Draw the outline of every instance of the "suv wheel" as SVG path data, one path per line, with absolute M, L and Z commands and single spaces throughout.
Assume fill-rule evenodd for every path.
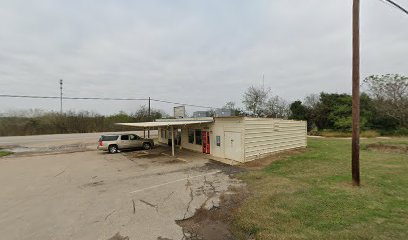
M 143 149 L 146 150 L 152 149 L 151 148 L 151 144 L 149 143 L 144 143 L 143 145 Z
M 108 149 L 109 153 L 113 154 L 119 151 L 118 150 L 118 149 L 116 145 L 110 145 Z

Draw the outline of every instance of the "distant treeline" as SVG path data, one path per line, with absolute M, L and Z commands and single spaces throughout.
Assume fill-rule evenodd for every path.
M 227 102 L 224 107 L 232 110 L 238 115 L 246 115 L 258 117 L 269 117 L 300 120 L 306 120 L 308 123 L 308 129 L 310 134 L 318 134 L 329 131 L 350 133 L 352 129 L 352 98 L 350 94 L 327 93 L 323 92 L 319 94 L 312 94 L 306 97 L 302 100 L 298 100 L 290 103 L 279 97 L 271 95 L 271 88 L 250 86 L 243 96 L 243 104 L 245 109 L 236 108 L 234 102 Z M 383 135 L 408 135 L 408 77 L 396 74 L 387 74 L 385 75 L 375 75 L 365 78 L 363 82 L 366 92 L 361 94 L 360 101 L 361 131 L 373 131 Z
M 0 117 L 0 136 L 10 136 L 29 135 L 48 134 L 81 133 L 119 131 L 127 131 L 134 130 L 134 128 L 115 125 L 115 123 L 122 122 L 138 122 L 149 121 L 162 117 L 163 113 L 158 110 L 152 110 L 150 118 L 149 117 L 147 108 L 143 107 L 131 115 L 124 112 L 108 116 L 105 116 L 87 111 L 79 112 L 67 112 L 62 114 L 54 112 L 30 111 L 9 114 L 6 116 Z
M 271 89 L 251 86 L 244 92 L 242 103 L 245 109 L 237 108 L 234 102 L 227 102 L 223 107 L 231 110 L 235 115 L 242 116 L 265 117 L 304 120 L 308 121 L 308 129 L 310 134 L 321 134 L 329 131 L 350 134 L 352 125 L 352 98 L 350 94 L 327 93 L 312 94 L 299 101 L 289 102 L 278 96 L 271 95 Z M 159 110 L 152 110 L 150 118 L 146 107 L 142 107 L 133 114 L 121 112 L 115 115 L 105 116 L 89 112 L 68 112 L 61 114 L 54 112 L 28 111 L 21 113 L 10 113 L 0 118 L 0 136 L 45 134 L 78 133 L 133 130 L 132 128 L 114 125 L 119 122 L 144 122 L 163 117 L 164 113 Z M 375 134 L 390 135 L 408 135 L 408 77 L 396 74 L 378 75 L 365 78 L 363 83 L 367 91 L 360 96 L 361 107 L 361 131 L 370 131 Z
M 360 95 L 360 125 L 361 131 L 374 130 L 384 135 L 408 135 L 408 77 L 403 76 L 396 74 L 389 74 L 385 75 L 380 75 L 370 76 L 364 79 L 363 84 L 367 88 L 367 92 Z M 318 96 L 310 96 L 304 102 L 300 101 L 293 102 L 290 106 L 291 114 L 289 118 L 307 120 L 308 124 L 309 130 L 331 130 L 347 132 L 351 131 L 352 120 L 351 116 L 352 110 L 352 97 L 348 94 L 336 94 L 322 93 Z

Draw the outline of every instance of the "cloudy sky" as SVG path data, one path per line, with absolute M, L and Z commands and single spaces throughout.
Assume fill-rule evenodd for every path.
M 251 85 L 261 86 L 264 73 L 266 87 L 270 87 L 274 95 L 278 95 L 290 101 L 302 98 L 310 93 L 329 92 L 351 92 L 351 0 L 310 0 L 306 1 L 288 0 L 243 1 L 237 0 L 158 1 L 78 0 L 74 1 L 40 0 L 36 1 L 0 0 L 0 94 L 36 95 L 55 96 L 59 94 L 59 79 L 64 79 L 64 95 L 72 97 L 96 97 L 153 98 L 207 106 L 218 107 L 229 101 L 234 101 L 240 106 L 243 92 Z M 373 74 L 392 73 L 408 74 L 408 16 L 378 0 L 363 0 L 361 8 L 362 77 Z M 63 109 L 95 111 L 106 115 L 120 110 L 133 111 L 146 102 L 66 101 Z M 41 100 L 0 98 L 0 113 L 15 109 L 40 108 L 50 110 L 59 110 L 59 100 Z M 152 106 L 170 112 L 173 105 L 153 102 Z M 397 0 L 401 4 L 408 7 L 408 0 Z M 198 109 L 188 107 L 189 113 Z

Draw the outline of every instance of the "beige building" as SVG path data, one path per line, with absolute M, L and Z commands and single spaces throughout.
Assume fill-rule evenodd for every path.
M 241 162 L 251 161 L 280 151 L 297 148 L 302 148 L 307 146 L 307 129 L 305 121 L 300 121 L 266 118 L 234 117 L 207 117 L 205 118 L 159 119 L 154 122 L 123 124 L 146 129 L 158 129 L 158 140 L 160 143 L 172 145 L 173 147 L 200 152 L 211 155 L 216 159 L 219 158 Z M 172 144 L 172 135 L 174 140 L 174 144 Z

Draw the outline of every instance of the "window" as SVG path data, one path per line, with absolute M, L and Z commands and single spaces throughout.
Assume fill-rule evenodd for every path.
M 102 141 L 114 141 L 118 139 L 118 136 L 103 136 L 99 139 Z
M 192 144 L 194 143 L 194 130 L 192 129 L 188 129 L 188 142 Z
M 141 138 L 137 135 L 131 134 L 133 135 L 129 135 L 130 140 L 137 140 Z
M 221 146 L 221 140 L 220 136 L 216 136 L 216 146 Z
M 195 130 L 195 134 L 196 144 L 198 145 L 202 145 L 202 131 L 201 129 L 197 129 Z
M 161 138 L 165 138 L 166 134 L 165 133 L 166 130 L 165 129 L 161 129 Z
M 129 135 L 122 135 L 121 138 L 121 140 L 129 140 Z

